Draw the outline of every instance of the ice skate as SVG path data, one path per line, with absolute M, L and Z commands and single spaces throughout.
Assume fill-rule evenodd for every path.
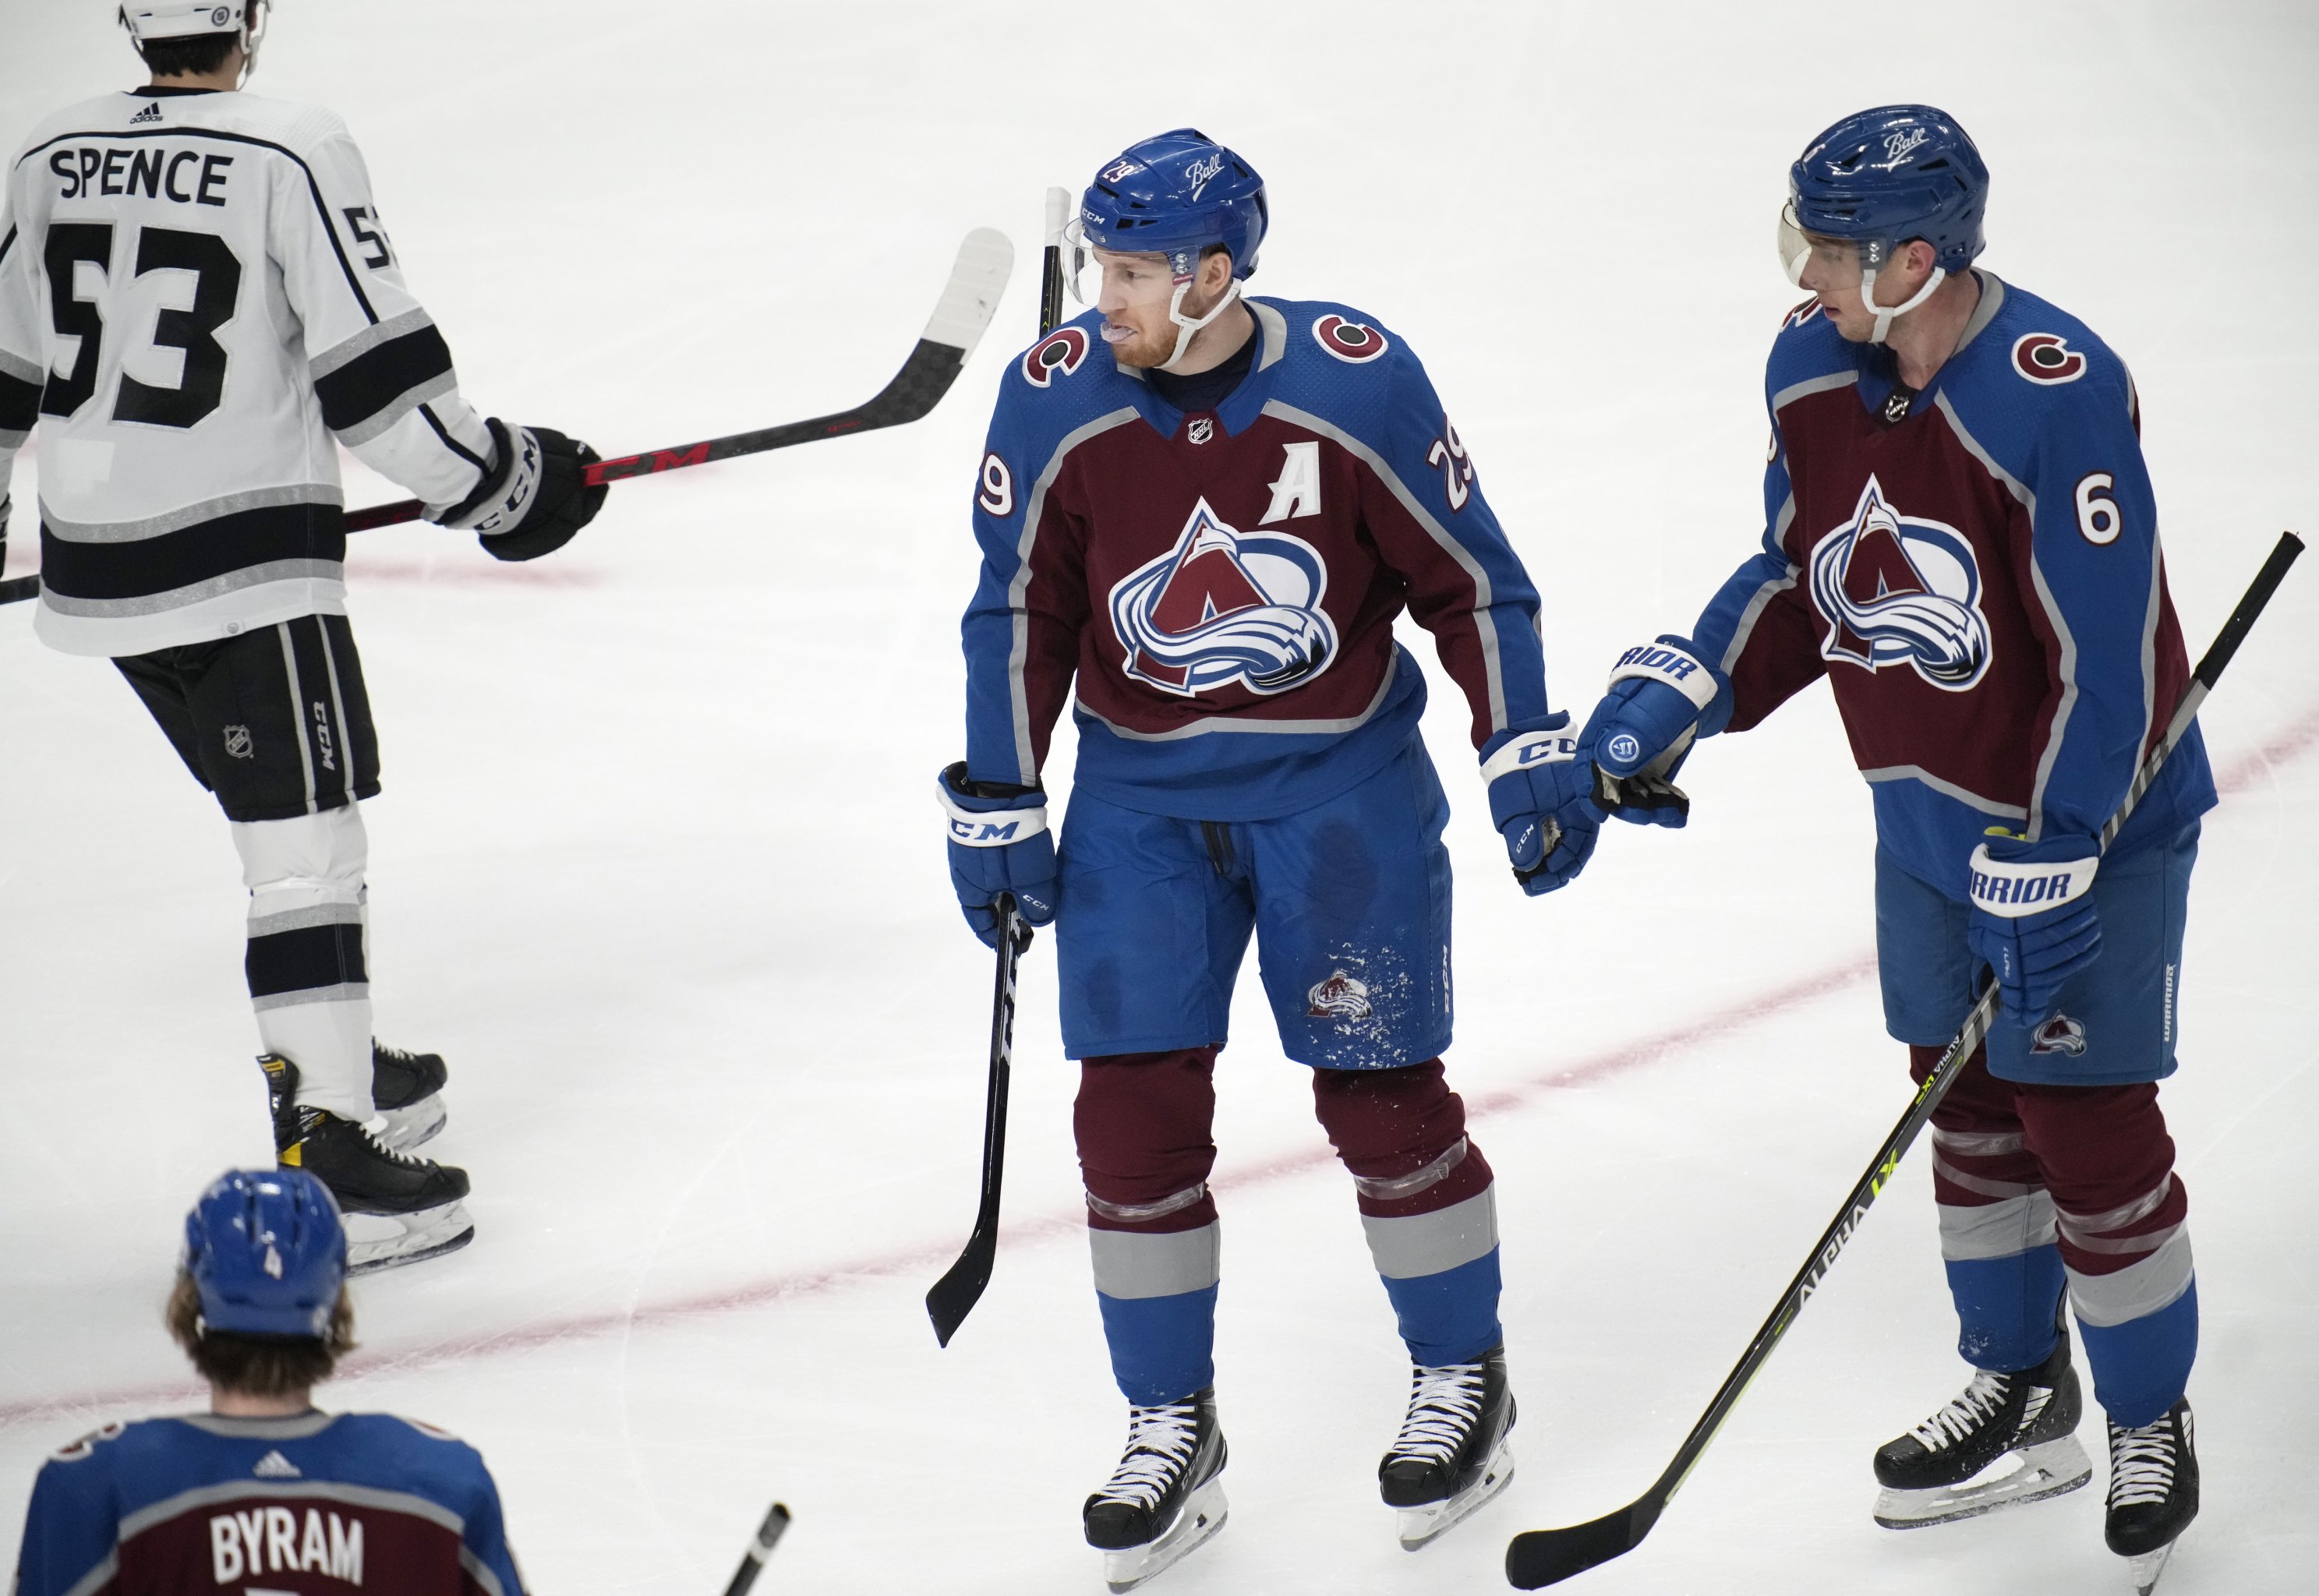
M 1399 1541 L 1405 1550 L 1417 1551 L 1464 1519 L 1502 1491 L 1514 1470 L 1507 1438 L 1515 1420 L 1515 1405 L 1508 1384 L 1502 1346 L 1472 1363 L 1414 1367 L 1409 1409 L 1398 1436 L 1378 1467 L 1384 1502 L 1398 1510 Z
M 365 1126 L 295 1102 L 297 1066 L 271 1053 L 258 1060 L 267 1075 L 279 1163 L 306 1169 L 327 1185 L 341 1211 L 347 1240 L 347 1274 L 359 1275 L 437 1257 L 465 1246 L 473 1239 L 474 1227 L 462 1204 L 470 1185 L 464 1170 L 390 1150 Z
M 1874 1460 L 1875 1474 L 1882 1487 L 1873 1512 L 1877 1524 L 1899 1530 L 1982 1515 L 2001 1507 L 2044 1500 L 2078 1489 L 2090 1479 L 2091 1463 L 2073 1433 L 2082 1414 L 2082 1396 L 2064 1330 L 2044 1365 L 2014 1374 L 1976 1370 L 1966 1390 L 1916 1428 L 1879 1448 Z
M 1114 1594 L 1134 1590 L 1173 1564 L 1221 1529 L 1229 1510 L 1219 1481 L 1228 1456 L 1210 1387 L 1178 1403 L 1130 1408 L 1130 1434 L 1123 1458 L 1105 1488 L 1087 1498 L 1082 1511 L 1087 1544 L 1104 1551 L 1107 1586 Z
M 2112 1423 L 2107 1427 L 2111 1471 L 2104 1537 L 2110 1550 L 2128 1559 L 2129 1579 L 2138 1596 L 2151 1596 L 2178 1537 L 2196 1516 L 2199 1506 L 2199 1472 L 2194 1447 L 2194 1419 L 2185 1398 L 2151 1425 L 2130 1429 Z
M 439 1054 L 414 1053 L 373 1041 L 373 1102 L 383 1126 L 374 1132 L 377 1141 L 391 1152 L 402 1152 L 427 1142 L 441 1131 L 448 1116 L 440 1094 L 447 1079 L 447 1069 Z

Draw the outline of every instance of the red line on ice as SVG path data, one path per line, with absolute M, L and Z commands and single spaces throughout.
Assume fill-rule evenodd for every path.
M 727 1289 L 623 1309 L 581 1314 L 458 1337 L 403 1351 L 356 1354 L 341 1367 L 345 1376 L 404 1372 L 512 1352 L 622 1330 L 669 1325 L 840 1290 L 861 1280 L 923 1275 L 929 1279 L 953 1258 L 960 1239 L 950 1238 L 828 1267 L 782 1275 Z M 1691 1047 L 1752 1026 L 1854 985 L 1874 972 L 1872 954 L 1842 961 L 1701 1018 L 1561 1066 L 1520 1085 L 1468 1098 L 1469 1110 L 1477 1116 L 1507 1113 L 1530 1105 L 1549 1092 L 1594 1084 Z M 195 1400 L 206 1388 L 183 1380 L 66 1396 L 0 1402 L 0 1429 L 109 1410 Z M 2217 774 L 2217 787 L 2226 796 L 2242 793 L 2276 769 L 2319 745 L 2319 708 L 2313 708 Z M 1241 1192 L 1335 1163 L 1333 1152 L 1322 1147 L 1297 1156 L 1234 1171 L 1217 1179 L 1219 1190 Z M 1082 1217 L 1077 1209 L 1015 1221 L 1003 1228 L 1001 1239 L 1016 1244 L 1079 1231 Z

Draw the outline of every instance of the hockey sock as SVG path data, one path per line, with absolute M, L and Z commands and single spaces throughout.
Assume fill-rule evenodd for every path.
M 1215 1154 L 1211 1134 L 1214 1048 L 1085 1059 L 1073 1123 L 1086 1188 L 1095 1282 L 1115 1379 L 1129 1402 L 1144 1407 L 1176 1402 L 1214 1384 L 1214 1315 L 1219 1279 L 1220 1228 L 1206 1182 Z
M 2173 1302 L 2152 1312 L 2116 1324 L 2096 1324 L 2080 1315 L 2080 1325 L 2098 1401 L 2114 1422 L 2133 1429 L 2156 1421 L 2183 1396 L 2197 1348 L 2198 1313 L 2195 1277 Z
M 366 967 L 366 838 L 356 806 L 347 806 L 287 820 L 233 823 L 230 827 L 250 894 L 246 972 L 263 1047 L 298 1064 L 299 1102 L 358 1123 L 372 1118 L 371 1014 Z
M 1384 1070 L 1313 1070 L 1316 1114 L 1353 1179 L 1370 1249 L 1414 1363 L 1430 1366 L 1471 1361 L 1503 1339 L 1497 1312 L 1501 1285 L 1493 1177 L 1488 1164 L 1466 1133 L 1462 1102 L 1447 1086 L 1439 1059 L 1415 1066 Z
M 2033 1368 L 2049 1357 L 2055 1341 L 2057 1308 L 2063 1287 L 2062 1262 L 2056 1246 L 2055 1207 L 2016 1107 L 2017 1087 L 1988 1073 L 1985 1052 L 1978 1050 L 1934 1116 L 1930 1135 L 1932 1172 L 1945 1267 L 1959 1321 L 1959 1353 L 1974 1366 L 2000 1373 Z M 1919 1082 L 1938 1060 L 1942 1048 L 1912 1046 L 1912 1072 Z

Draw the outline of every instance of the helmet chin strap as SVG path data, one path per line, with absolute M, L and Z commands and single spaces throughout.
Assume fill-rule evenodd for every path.
M 1863 305 L 1874 314 L 1875 320 L 1869 342 L 1877 345 L 1884 345 L 1894 320 L 1923 305 L 1945 279 L 1945 269 L 1936 266 L 1920 289 L 1905 302 L 1898 306 L 1887 307 L 1876 303 L 1873 294 L 1877 271 L 1863 266 L 1861 290 Z
M 1192 284 L 1188 279 L 1174 287 L 1169 311 L 1169 319 L 1179 329 L 1171 356 L 1157 369 L 1172 373 L 1186 356 L 1194 338 L 1199 331 L 1214 322 L 1238 298 L 1241 285 L 1239 277 L 1231 279 L 1225 291 L 1208 312 L 1196 319 L 1182 315 L 1182 305 Z

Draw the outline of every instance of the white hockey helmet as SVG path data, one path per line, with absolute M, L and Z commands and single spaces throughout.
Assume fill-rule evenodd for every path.
M 227 33 L 239 34 L 245 54 L 244 82 L 253 68 L 270 12 L 270 0 L 128 0 L 119 7 L 118 20 L 138 43 Z

